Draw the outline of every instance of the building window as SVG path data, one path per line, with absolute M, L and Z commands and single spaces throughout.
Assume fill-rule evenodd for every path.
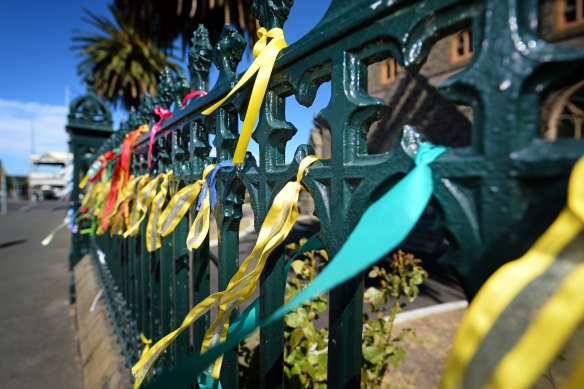
M 543 138 L 552 141 L 561 138 L 572 138 L 579 139 L 583 137 L 584 127 L 584 81 L 582 81 L 556 96 L 549 110 L 547 125 L 543 132 Z
M 558 30 L 564 30 L 584 25 L 584 0 L 558 0 L 556 8 L 556 22 Z
M 455 34 L 452 39 L 450 47 L 450 61 L 454 64 L 463 62 L 467 62 L 472 57 L 473 53 L 473 38 L 472 29 L 466 29 Z
M 390 58 L 385 61 L 381 63 L 380 81 L 382 85 L 387 85 L 391 83 L 396 79 L 397 75 L 402 69 L 395 59 L 396 58 Z

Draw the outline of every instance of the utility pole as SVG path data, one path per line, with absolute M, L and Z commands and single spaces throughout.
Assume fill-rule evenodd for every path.
M 3 167 L 2 161 L 0 161 L 0 173 L 1 177 L 2 193 L 2 197 L 0 210 L 0 214 L 4 215 L 7 214 L 7 196 L 8 192 L 7 191 L 6 176 L 5 171 Z
M 35 153 L 35 137 L 34 122 L 35 121 L 31 120 L 31 141 L 30 139 L 31 144 L 31 146 L 30 144 L 31 149 L 30 153 L 34 155 Z

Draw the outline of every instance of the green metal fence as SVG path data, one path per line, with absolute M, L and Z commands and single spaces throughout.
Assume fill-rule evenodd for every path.
M 301 104 L 310 107 L 320 86 L 330 80 L 331 99 L 314 121 L 331 132 L 331 157 L 310 169 L 303 180 L 314 200 L 324 245 L 331 258 L 338 251 L 368 205 L 392 186 L 413 167 L 406 137 L 401 135 L 390 152 L 373 155 L 367 154 L 367 135 L 370 125 L 397 108 L 368 94 L 368 65 L 392 57 L 412 75 L 419 71 L 435 43 L 471 24 L 474 55 L 464 70 L 447 79 L 438 90 L 448 101 L 469 106 L 474 112 L 469 146 L 452 148 L 433 163 L 435 191 L 431 203 L 438 216 L 437 228 L 448 240 L 451 248 L 441 262 L 458 277 L 470 297 L 496 268 L 524 253 L 555 217 L 565 202 L 568 172 L 584 149 L 584 140 L 544 141 L 540 135 L 541 98 L 556 86 L 579 80 L 584 59 L 584 53 L 569 46 L 548 43 L 540 37 L 540 3 L 536 0 L 488 0 L 364 1 L 334 0 L 320 23 L 304 38 L 282 51 L 275 66 L 253 136 L 260 148 L 257 160 L 249 153 L 242 169 L 225 169 L 218 174 L 218 202 L 215 212 L 219 233 L 218 254 L 219 290 L 223 290 L 238 268 L 239 228 L 245 195 L 249 193 L 256 231 L 260 228 L 275 194 L 295 175 L 301 158 L 314 152 L 307 144 L 298 147 L 290 164 L 285 163 L 285 145 L 298 131 L 285 115 L 286 99 L 294 98 Z M 202 26 L 195 32 L 189 59 L 191 90 L 204 89 L 211 61 L 219 68 L 218 82 L 208 95 L 182 106 L 180 100 L 187 92 L 184 75 L 162 72 L 157 98 L 145 97 L 140 105 L 94 155 L 99 155 L 120 144 L 125 134 L 141 125 L 157 122 L 153 107 L 174 108 L 172 117 L 165 120 L 154 145 L 152 176 L 173 169 L 177 187 L 199 180 L 206 164 L 232 159 L 238 135 L 238 117 L 245 115 L 251 88 L 248 84 L 208 117 L 200 113 L 227 94 L 239 76 L 235 71 L 246 42 L 228 25 L 213 50 Z M 197 250 L 189 252 L 184 244 L 193 212 L 182 220 L 173 234 L 162 239 L 162 248 L 150 254 L 145 247 L 145 222 L 136 237 L 96 236 L 91 241 L 91 251 L 105 287 L 105 296 L 129 366 L 137 361 L 143 346 L 139 340 L 141 332 L 155 341 L 179 326 L 189 309 L 209 295 L 211 259 L 208 240 Z M 328 385 L 332 388 L 352 388 L 360 385 L 363 298 L 363 276 L 359 276 L 330 291 Z M 283 387 L 283 323 L 279 321 L 260 331 L 261 376 L 262 388 Z M 268 316 L 284 302 L 284 250 L 282 246 L 271 255 L 260 281 L 261 318 Z M 209 316 L 195 322 L 192 332 L 181 334 L 156 365 L 155 375 L 172 374 L 175 363 L 199 351 L 203 335 L 209 324 Z M 255 1 L 260 24 L 268 29 L 282 26 L 291 8 L 288 1 Z M 225 355 L 221 377 L 223 388 L 238 387 L 237 351 Z M 132 164 L 133 174 L 146 174 L 148 139 L 144 136 L 137 144 Z M 209 157 L 213 147 L 217 157 Z M 211 146 L 208 135 L 215 135 Z

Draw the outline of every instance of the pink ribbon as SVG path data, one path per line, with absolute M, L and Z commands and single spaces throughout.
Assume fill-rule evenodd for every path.
M 155 114 L 160 115 L 160 119 L 152 128 L 150 134 L 150 138 L 148 156 L 148 168 L 152 167 L 151 166 L 151 158 L 154 140 L 156 133 L 160 130 L 160 126 L 164 119 L 172 117 L 172 112 L 159 106 L 154 109 Z
M 154 109 L 155 114 L 160 115 L 160 119 L 152 128 L 150 135 L 150 139 L 148 155 L 148 168 L 152 167 L 151 166 L 151 158 L 154 140 L 156 134 L 160 129 L 161 124 L 164 119 L 172 117 L 172 112 L 159 106 Z M 185 107 L 188 100 L 196 96 L 201 95 L 207 95 L 206 91 L 198 90 L 192 92 L 188 94 L 182 99 L 182 103 Z M 165 135 L 170 132 L 166 131 Z
M 206 92 L 201 90 L 196 90 L 198 91 L 194 91 L 188 94 L 182 99 L 182 103 L 183 107 L 186 107 L 187 105 L 187 101 L 192 98 L 199 95 L 200 95 L 204 96 L 208 94 Z

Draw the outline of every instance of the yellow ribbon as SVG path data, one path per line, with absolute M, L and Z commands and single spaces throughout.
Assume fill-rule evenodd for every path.
M 65 217 L 65 218 L 61 224 L 60 224 L 56 227 L 41 241 L 41 245 L 46 246 L 50 244 L 53 239 L 55 234 L 60 230 L 68 225 L 70 221 L 68 217 Z
M 90 178 L 90 173 L 88 172 L 83 178 L 79 184 L 78 187 L 81 189 L 85 188 L 86 185 Z
M 136 195 L 137 191 L 143 188 L 146 181 L 145 179 L 149 175 L 144 175 L 136 177 L 131 177 L 127 185 L 120 189 L 115 205 L 109 217 L 109 224 L 114 226 L 110 234 L 113 235 L 114 231 L 118 235 L 123 235 L 123 224 L 129 225 L 130 221 L 130 217 L 128 209 L 128 204 Z
M 164 174 L 161 174 L 145 184 L 139 192 L 137 198 L 135 199 L 133 208 L 131 213 L 130 222 L 131 224 L 127 226 L 127 230 L 124 232 L 123 237 L 133 236 L 138 232 L 140 224 L 145 217 L 148 208 L 156 195 L 156 191 L 158 184 L 163 178 Z
M 568 202 L 558 217 L 527 253 L 521 258 L 506 264 L 487 280 L 471 304 L 460 326 L 447 362 L 441 385 L 442 389 L 461 388 L 466 369 L 490 329 L 506 307 L 524 287 L 548 269 L 562 250 L 584 230 L 584 157 L 577 162 L 572 172 L 568 190 Z M 584 319 L 584 294 L 581 289 L 584 284 L 584 263 L 581 263 L 564 279 L 554 294 L 544 305 L 518 341 L 499 363 L 487 383 L 486 388 L 509 388 L 518 389 L 530 387 L 554 357 L 579 323 Z
M 192 204 L 197 198 L 208 174 L 214 169 L 215 165 L 211 164 L 205 168 L 201 179 L 198 180 L 194 183 L 183 188 L 173 196 L 160 216 L 157 227 L 162 237 L 167 236 L 172 233 L 178 224 L 184 216 Z
M 158 177 L 162 177 L 162 182 L 159 189 L 151 203 L 151 206 L 149 218 L 146 230 L 146 246 L 149 253 L 161 247 L 161 237 L 156 226 L 157 226 L 162 207 L 168 191 L 169 178 L 174 174 L 172 170 L 165 174 L 162 174 Z
M 276 58 L 281 50 L 287 46 L 284 37 L 282 28 L 274 28 L 268 31 L 262 27 L 257 32 L 259 40 L 254 46 L 253 50 L 253 54 L 256 58 L 233 89 L 221 100 L 201 113 L 208 115 L 217 109 L 220 105 L 237 91 L 241 87 L 257 72 L 257 76 L 252 91 L 248 107 L 233 159 L 233 164 L 239 164 L 243 162 L 251 135 L 265 94 Z M 268 38 L 272 39 L 267 43 Z
M 144 345 L 145 345 L 143 350 L 142 351 L 141 355 L 144 355 L 149 349 L 152 342 L 152 340 L 147 338 L 146 337 L 143 333 L 141 333 L 140 338 Z
M 98 195 L 101 188 L 103 184 L 98 181 L 96 182 L 90 183 L 80 205 L 80 209 L 83 209 L 85 207 L 88 209 L 94 208 L 97 202 Z
M 134 188 L 140 177 L 136 178 L 131 177 L 129 182 L 125 189 L 124 187 L 119 187 L 119 193 L 116 199 L 115 204 L 108 218 L 108 225 L 113 226 L 110 230 L 110 236 L 117 235 L 121 235 L 123 232 L 122 225 L 123 227 L 123 220 L 121 220 L 120 215 L 121 208 L 120 207 L 123 202 L 127 199 L 126 194 L 130 186 Z
M 281 191 L 277 194 L 260 230 L 256 244 L 251 254 L 244 261 L 238 271 L 232 278 L 225 291 L 212 294 L 192 309 L 185 318 L 179 328 L 165 336 L 149 349 L 133 367 L 132 372 L 135 378 L 134 388 L 138 388 L 151 369 L 157 359 L 176 337 L 200 317 L 213 308 L 219 308 L 218 317 L 206 333 L 203 348 L 207 349 L 212 338 L 217 338 L 215 330 L 221 328 L 221 340 L 225 338 L 229 325 L 229 314 L 241 303 L 251 296 L 257 286 L 258 281 L 267 259 L 273 250 L 284 241 L 298 217 L 298 210 L 297 205 L 299 192 L 303 189 L 301 178 L 306 168 L 319 159 L 314 156 L 308 156 L 302 160 L 298 172 L 296 181 L 287 183 Z M 218 377 L 222 358 L 219 358 L 216 362 L 213 374 L 214 377 Z
M 97 197 L 97 201 L 93 213 L 94 217 L 96 217 L 98 221 L 96 231 L 96 235 L 103 235 L 105 231 L 101 222 L 103 214 L 105 210 L 105 206 L 108 193 L 111 185 L 111 180 L 104 183 L 102 182 L 101 190 L 98 193 Z
M 109 230 L 110 232 L 110 237 L 112 237 L 115 235 L 122 235 L 124 231 L 123 229 L 124 225 L 123 220 L 119 214 L 115 219 L 114 222 L 109 224 L 110 228 Z
M 210 190 L 207 190 L 204 198 L 201 204 L 198 212 L 189 231 L 186 241 L 187 249 L 191 250 L 193 249 L 198 249 L 205 239 L 208 234 L 210 223 Z
M 123 235 L 125 239 L 129 236 L 132 236 L 136 233 L 127 233 L 131 228 L 137 224 L 139 225 L 140 214 L 141 210 L 146 210 L 148 205 L 144 205 L 143 201 L 139 206 L 138 204 L 141 198 L 145 199 L 139 195 L 143 192 L 142 191 L 149 183 L 149 174 L 145 174 L 147 175 L 143 175 L 138 183 L 133 197 L 130 201 L 132 201 L 132 206 L 127 219 L 126 222 L 127 231 Z
M 130 203 L 135 200 L 137 195 L 147 182 L 149 176 L 146 173 L 145 175 L 139 176 L 132 180 L 124 191 L 122 195 L 121 212 L 123 212 L 124 220 L 126 226 L 130 224 L 131 217 L 130 208 Z

